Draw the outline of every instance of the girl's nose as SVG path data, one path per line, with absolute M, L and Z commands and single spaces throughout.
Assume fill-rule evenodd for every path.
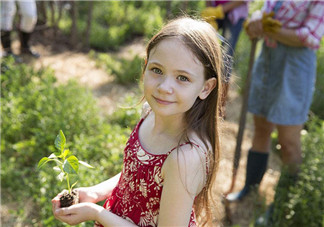
M 172 80 L 170 77 L 166 76 L 165 76 L 158 85 L 157 89 L 158 89 L 159 92 L 164 93 L 171 94 L 173 93 L 173 89 Z

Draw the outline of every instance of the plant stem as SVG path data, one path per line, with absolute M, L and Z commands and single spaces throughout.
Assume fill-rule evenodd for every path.
M 69 193 L 70 194 L 71 194 L 71 190 L 69 180 L 69 174 L 66 175 L 68 189 Z

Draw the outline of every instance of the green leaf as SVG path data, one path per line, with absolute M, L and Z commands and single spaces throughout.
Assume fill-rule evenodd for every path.
M 63 155 L 63 159 L 64 159 L 70 154 L 70 150 L 69 149 L 65 149 Z
M 83 161 L 80 161 L 79 159 L 79 163 L 88 168 L 94 168 L 94 167 L 87 163 Z
M 46 157 L 43 157 L 39 162 L 37 168 L 39 169 L 49 161 L 50 161 L 52 160 Z
M 63 166 L 63 170 L 69 174 L 77 174 L 78 172 L 79 164 L 78 159 L 74 156 L 73 155 L 69 157 L 64 161 Z
M 54 142 L 56 148 L 62 152 L 63 152 L 64 148 L 66 144 L 66 139 L 62 130 L 61 129 L 55 140 L 55 144 Z

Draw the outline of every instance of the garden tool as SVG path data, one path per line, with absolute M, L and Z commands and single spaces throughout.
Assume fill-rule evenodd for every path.
M 223 9 L 224 8 L 220 5 L 216 7 L 206 7 L 201 13 L 201 17 L 206 20 L 206 22 L 210 23 L 217 31 L 218 27 L 218 26 L 215 20 L 218 19 L 224 19 L 225 15 Z
M 247 110 L 249 94 L 250 87 L 252 74 L 252 70 L 254 62 L 255 55 L 256 49 L 257 39 L 253 39 L 251 45 L 250 55 L 249 60 L 248 72 L 245 84 L 243 99 L 240 116 L 239 127 L 236 143 L 236 145 L 233 163 L 232 181 L 231 184 L 229 191 L 224 194 L 225 199 L 224 204 L 225 202 L 225 208 L 226 218 L 227 222 L 231 223 L 231 216 L 229 206 L 229 202 L 226 198 L 227 195 L 232 192 L 235 185 L 235 184 L 237 173 L 238 168 L 241 155 L 241 146 L 245 127 Z

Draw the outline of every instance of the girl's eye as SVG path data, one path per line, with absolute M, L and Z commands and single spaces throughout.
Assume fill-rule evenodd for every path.
M 155 73 L 158 74 L 162 74 L 162 71 L 158 68 L 154 68 L 150 69 Z
M 185 76 L 181 75 L 179 77 L 178 75 L 178 80 L 186 82 L 190 80 Z

